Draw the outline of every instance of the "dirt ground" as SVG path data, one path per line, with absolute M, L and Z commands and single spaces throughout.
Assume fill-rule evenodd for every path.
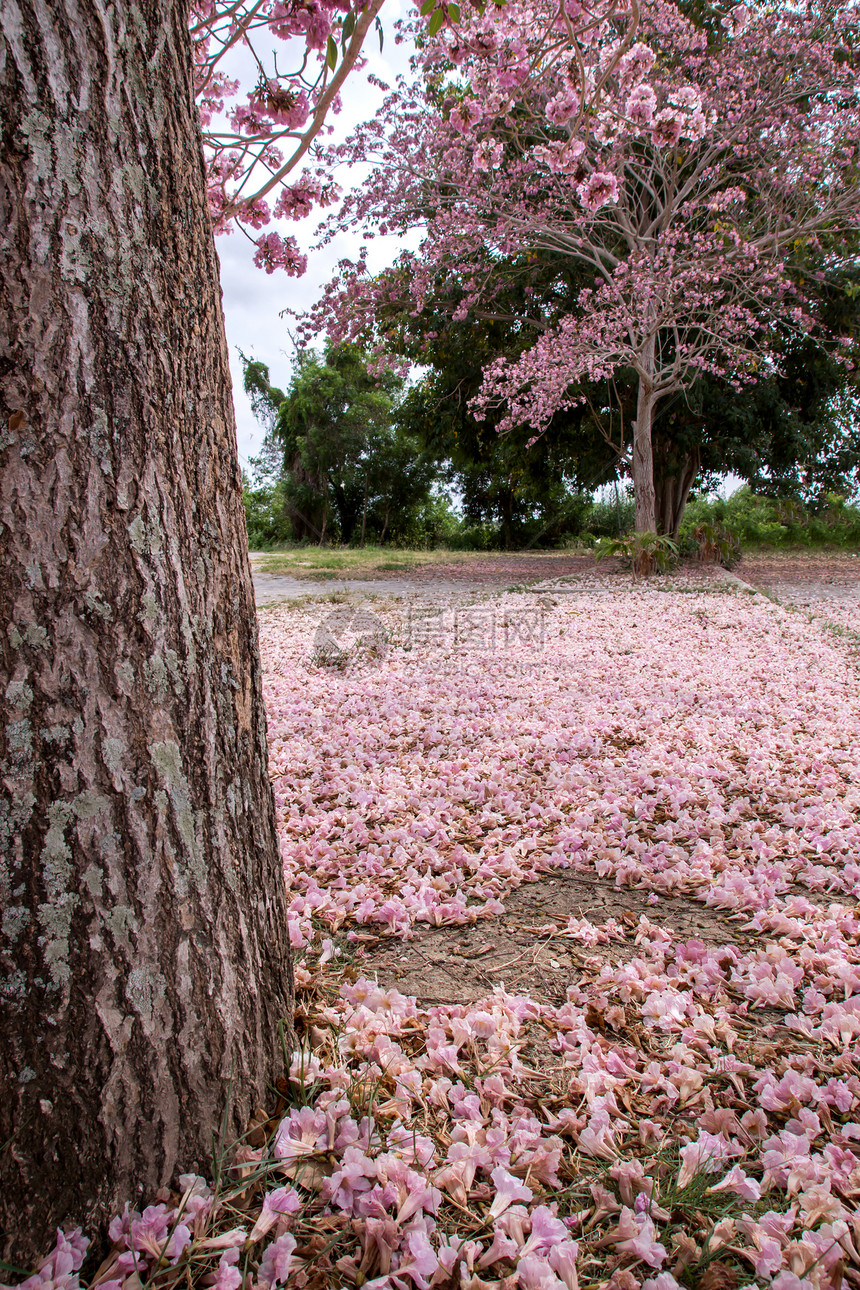
M 563 1003 L 569 986 L 594 976 L 608 963 L 625 961 L 637 954 L 636 931 L 641 914 L 669 932 L 677 944 L 693 937 L 709 945 L 734 945 L 743 950 L 756 944 L 755 938 L 743 933 L 727 913 L 708 908 L 689 898 L 660 896 L 655 902 L 645 890 L 618 890 L 611 881 L 576 873 L 558 873 L 522 887 L 506 897 L 506 913 L 466 927 L 443 927 L 424 930 L 410 940 L 392 939 L 375 945 L 361 962 L 362 973 L 417 999 L 420 1006 L 475 1003 L 501 984 L 508 990 L 556 1007 Z M 860 558 L 844 552 L 766 552 L 746 555 L 734 574 L 738 579 L 788 603 L 801 605 L 828 599 L 860 601 Z M 620 564 L 612 560 L 596 567 L 592 557 L 513 555 L 456 566 L 438 565 L 409 574 L 410 591 L 419 594 L 432 580 L 475 590 L 534 581 L 568 580 L 580 587 L 595 576 L 620 571 Z M 720 580 L 722 571 L 690 563 L 683 572 L 699 580 Z M 759 1010 L 756 1025 L 767 1027 L 778 1014 Z M 583 934 L 566 925 L 581 918 L 593 926 Z M 587 943 L 597 932 L 598 944 Z
M 478 554 L 467 561 L 418 566 L 409 573 L 410 580 L 420 585 L 428 585 L 438 581 L 464 584 L 474 587 L 499 587 L 589 574 L 600 568 L 591 554 L 518 552 L 508 554 L 504 553 Z M 397 574 L 380 575 L 375 576 L 397 578 Z
M 528 553 L 484 554 L 442 562 L 417 563 L 407 569 L 357 568 L 336 572 L 291 566 L 288 572 L 269 572 L 267 556 L 250 553 L 257 607 L 279 600 L 328 595 L 335 591 L 391 597 L 452 598 L 489 593 L 520 585 L 567 578 L 592 578 L 598 570 L 604 573 L 620 568 L 620 562 L 611 559 L 598 566 L 592 555 Z
M 604 963 L 630 960 L 638 951 L 634 936 L 642 913 L 682 942 L 694 937 L 708 945 L 734 944 L 743 947 L 753 944 L 724 913 L 683 898 L 661 896 L 656 904 L 649 904 L 647 891 L 619 890 L 612 881 L 575 873 L 561 873 L 524 886 L 505 897 L 505 915 L 481 920 L 471 927 L 458 926 L 429 929 L 408 940 L 392 939 L 371 950 L 360 966 L 363 973 L 418 999 L 419 1005 L 474 1003 L 502 984 L 510 993 L 526 994 L 540 1002 L 560 1006 L 572 981 L 600 970 Z M 569 919 L 588 920 L 605 939 L 592 947 L 565 930 Z
M 602 578 L 623 573 L 621 561 L 610 559 L 597 564 L 592 554 L 519 552 L 479 554 L 469 558 L 415 565 L 406 572 L 381 569 L 352 569 L 347 573 L 304 572 L 297 567 L 284 574 L 264 572 L 265 557 L 251 553 L 257 605 L 312 595 L 324 596 L 336 591 L 387 596 L 456 597 L 473 594 L 484 594 L 528 584 L 563 581 L 580 584 L 598 576 Z M 766 551 L 746 553 L 734 572 L 742 580 L 762 590 L 797 604 L 829 598 L 860 602 L 860 555 L 839 551 Z M 719 576 L 718 571 L 691 561 L 683 564 L 680 575 L 699 579 Z
M 788 551 L 765 551 L 746 554 L 735 572 L 743 580 L 781 599 L 786 599 L 799 604 L 817 602 L 828 599 L 860 602 L 860 555 L 848 552 Z

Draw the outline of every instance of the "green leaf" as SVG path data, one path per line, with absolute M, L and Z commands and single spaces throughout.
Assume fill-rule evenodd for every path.
M 384 28 L 378 16 L 375 21 L 375 22 L 379 38 L 379 44 L 380 52 L 382 52 L 384 44 Z
M 327 48 L 326 61 L 332 70 L 336 67 L 337 61 L 337 47 L 333 38 L 329 35 L 327 42 Z
M 458 24 L 460 21 L 460 9 L 458 3 L 451 2 L 448 6 L 448 13 L 451 21 Z
M 346 49 L 349 38 L 356 29 L 356 17 L 355 13 L 348 13 L 346 18 L 343 19 L 343 26 L 340 30 L 340 48 Z
M 444 24 L 445 18 L 442 8 L 437 8 L 433 13 L 428 26 L 428 34 L 431 38 L 435 36 Z
M 420 13 L 422 16 L 426 16 L 431 13 L 436 6 L 438 0 L 424 0 L 420 8 Z

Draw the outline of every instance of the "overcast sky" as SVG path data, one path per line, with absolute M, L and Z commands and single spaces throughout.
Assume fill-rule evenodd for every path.
M 238 351 L 269 364 L 272 382 L 284 386 L 289 378 L 293 348 L 287 331 L 295 329 L 295 319 L 279 317 L 284 308 L 302 309 L 315 303 L 341 258 L 354 256 L 363 239 L 358 233 L 340 236 L 320 251 L 310 251 L 320 215 L 316 214 L 303 221 L 275 221 L 266 228 L 295 236 L 302 250 L 308 253 L 308 271 L 301 279 L 291 278 L 280 270 L 268 275 L 253 264 L 254 246 L 239 231 L 215 240 L 221 264 L 221 279 L 236 410 L 239 458 L 243 465 L 260 450 L 263 432 L 253 416 L 242 386 L 242 369 Z M 372 30 L 364 48 L 369 62 L 366 70 L 392 85 L 398 72 L 408 72 L 408 47 L 395 45 L 393 26 L 401 11 L 401 0 L 388 0 L 383 11 L 385 31 L 384 49 L 380 54 L 377 33 Z M 332 120 L 335 140 L 345 137 L 356 123 L 371 116 L 383 100 L 381 92 L 366 83 L 364 73 L 354 73 L 343 91 L 344 110 Z M 379 269 L 392 260 L 398 249 L 396 239 L 386 238 L 369 243 L 371 269 Z M 226 70 L 247 85 L 256 77 L 239 57 Z M 344 189 L 360 177 L 341 171 L 335 178 Z

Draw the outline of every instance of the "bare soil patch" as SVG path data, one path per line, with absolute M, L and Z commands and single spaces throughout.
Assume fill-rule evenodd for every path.
M 656 904 L 649 903 L 647 890 L 618 889 L 612 881 L 581 874 L 564 873 L 524 885 L 505 898 L 506 914 L 467 926 L 439 927 L 419 933 L 409 940 L 391 939 L 369 950 L 361 971 L 382 985 L 416 997 L 419 1005 L 476 1003 L 502 984 L 511 993 L 528 995 L 540 1003 L 558 1007 L 564 1000 L 569 986 L 591 976 L 607 962 L 623 962 L 637 955 L 636 933 L 641 915 L 646 914 L 651 922 L 669 932 L 676 944 L 695 938 L 707 945 L 731 944 L 743 948 L 754 943 L 725 912 L 715 910 L 687 898 L 661 896 Z M 592 946 L 564 931 L 570 919 L 585 919 L 606 939 Z
M 436 581 L 462 583 L 478 587 L 496 587 L 589 574 L 600 568 L 592 554 L 501 553 L 480 555 L 466 561 L 419 565 L 409 572 L 410 580 L 420 584 L 431 584 Z M 371 575 L 377 578 L 398 576 L 397 574 L 380 571 Z
M 844 551 L 769 551 L 746 552 L 737 570 L 738 576 L 751 584 L 779 595 L 779 588 L 791 587 L 810 593 L 817 590 L 823 599 L 847 593 L 857 594 L 860 587 L 860 555 Z

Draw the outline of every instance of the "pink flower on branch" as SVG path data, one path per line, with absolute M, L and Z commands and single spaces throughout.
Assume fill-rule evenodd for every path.
M 618 181 L 615 175 L 606 172 L 598 171 L 589 176 L 580 187 L 578 191 L 581 203 L 588 211 L 596 211 L 606 204 L 617 201 L 618 195 Z

